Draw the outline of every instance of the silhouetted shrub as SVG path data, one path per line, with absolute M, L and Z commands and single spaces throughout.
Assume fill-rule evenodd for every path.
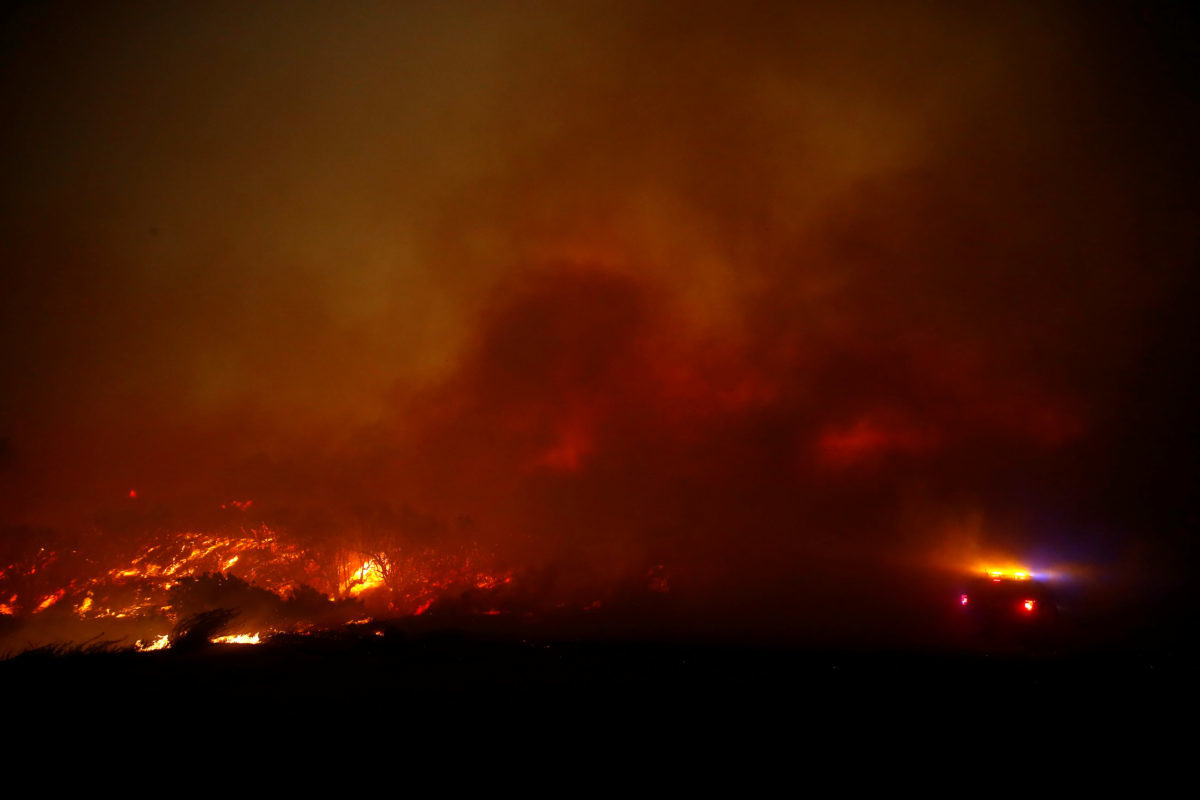
M 169 645 L 171 649 L 178 651 L 196 650 L 207 646 L 211 639 L 219 635 L 239 613 L 236 609 L 217 608 L 198 613 L 181 619 L 177 622 L 169 636 Z
M 89 656 L 126 652 L 131 649 L 128 643 L 120 639 L 102 639 L 100 634 L 82 642 L 56 642 L 28 648 L 11 658 L 25 661 L 43 659 L 60 659 L 72 657 Z
M 180 620 L 216 609 L 234 609 L 241 617 L 241 623 L 255 627 L 262 627 L 272 624 L 281 612 L 282 600 L 275 594 L 265 589 L 255 586 L 236 576 L 217 573 L 206 573 L 200 576 L 182 579 L 169 591 L 168 600 Z

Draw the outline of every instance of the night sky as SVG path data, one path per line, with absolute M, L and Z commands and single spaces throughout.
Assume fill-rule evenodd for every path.
M 19 3 L 5 6 L 0 37 L 0 534 L 7 542 L 82 537 L 99 547 L 123 525 L 187 526 L 217 503 L 248 497 L 281 528 L 320 536 L 397 509 L 446 536 L 470 536 L 510 563 L 540 569 L 560 584 L 622 583 L 663 564 L 682 605 L 724 625 L 803 625 L 811 602 L 879 599 L 868 587 L 1000 559 L 1138 588 L 1141 597 L 1178 592 L 1195 551 L 1197 300 L 1196 26 L 1180 5 L 1062 3 L 682 3 L 609 1 L 590 3 Z M 131 489 L 148 511 L 127 520 Z

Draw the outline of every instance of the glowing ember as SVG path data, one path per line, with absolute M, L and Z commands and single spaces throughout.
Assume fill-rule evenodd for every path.
M 668 579 L 664 572 L 665 566 L 659 563 L 647 573 L 648 585 L 649 590 L 656 593 L 667 593 L 671 590 Z

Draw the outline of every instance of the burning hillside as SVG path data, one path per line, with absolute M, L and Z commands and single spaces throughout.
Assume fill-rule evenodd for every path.
M 513 569 L 501 569 L 475 546 L 360 549 L 349 546 L 315 551 L 265 525 L 248 528 L 229 526 L 213 532 L 163 532 L 147 535 L 135 554 L 104 556 L 75 549 L 63 553 L 43 546 L 24 554 L 6 552 L 7 564 L 0 572 L 0 637 L 11 633 L 27 643 L 64 636 L 78 640 L 97 635 L 136 635 L 139 649 L 158 649 L 166 644 L 169 630 L 190 619 L 222 609 L 231 612 L 219 629 L 235 632 L 215 640 L 258 643 L 260 634 L 309 631 L 431 612 L 452 616 L 548 613 L 566 608 L 591 610 L 602 607 L 614 587 L 592 587 L 594 595 L 555 593 L 542 579 L 526 573 L 524 581 L 515 581 Z M 667 592 L 666 579 L 659 568 L 646 572 L 644 591 Z

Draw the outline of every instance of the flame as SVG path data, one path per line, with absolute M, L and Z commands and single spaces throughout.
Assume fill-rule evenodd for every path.
M 38 606 L 34 609 L 33 613 L 36 614 L 46 610 L 56 604 L 66 593 L 66 589 L 59 589 L 44 598 Z
M 254 645 L 259 644 L 261 640 L 259 632 L 252 634 L 227 635 L 214 637 L 209 640 L 213 643 L 232 644 L 249 644 Z
M 370 558 L 355 569 L 353 563 L 347 566 L 353 571 L 352 577 L 340 585 L 339 590 L 342 595 L 356 597 L 369 590 L 385 586 L 384 568 L 379 562 Z
M 25 560 L 6 565 L 0 575 L 0 615 L 43 614 L 58 606 L 82 622 L 121 621 L 137 631 L 136 650 L 145 651 L 168 648 L 167 632 L 185 616 L 205 609 L 200 603 L 220 603 L 204 592 L 229 591 L 232 598 L 250 586 L 260 599 L 268 592 L 291 605 L 280 630 L 307 632 L 319 625 L 343 625 L 353 618 L 363 624 L 386 616 L 422 616 L 443 599 L 452 613 L 494 615 L 513 613 L 513 601 L 529 602 L 527 593 L 509 588 L 517 581 L 512 570 L 498 568 L 493 557 L 468 542 L 440 548 L 403 546 L 387 541 L 368 552 L 356 536 L 332 537 L 343 549 L 306 548 L 302 542 L 263 523 L 254 528 L 225 525 L 217 529 L 146 532 L 132 549 L 102 560 L 73 551 L 61 554 L 44 546 Z M 669 591 L 665 568 L 659 564 L 644 574 L 646 589 L 655 592 Z M 240 632 L 211 640 L 223 643 L 258 643 L 263 633 Z M 551 607 L 601 608 L 605 602 L 596 595 Z M 331 604 L 329 616 L 318 607 L 322 600 Z
M 332 572 L 321 565 L 315 555 L 288 541 L 275 530 L 263 524 L 256 528 L 214 532 L 188 531 L 155 535 L 131 556 L 90 576 L 75 577 L 47 594 L 43 588 L 30 603 L 20 603 L 21 591 L 5 592 L 10 601 L 0 604 L 0 615 L 17 616 L 23 605 L 37 615 L 69 597 L 73 613 L 81 619 L 149 619 L 167 626 L 178 614 L 167 602 L 167 593 L 182 581 L 210 574 L 230 574 L 237 567 L 238 577 L 287 601 L 303 586 L 313 587 L 330 601 L 370 597 L 376 612 L 417 615 L 426 612 L 441 595 L 461 596 L 466 591 L 494 592 L 514 581 L 510 572 L 479 569 L 481 555 L 475 550 L 443 552 L 428 548 L 404 553 L 393 551 L 370 554 L 352 553 Z M 0 575 L 0 589 L 20 588 L 24 580 L 36 574 L 40 579 L 59 556 L 44 547 L 29 564 L 10 564 Z M 162 649 L 158 638 L 139 640 L 138 649 Z M 221 641 L 244 641 L 225 637 Z

